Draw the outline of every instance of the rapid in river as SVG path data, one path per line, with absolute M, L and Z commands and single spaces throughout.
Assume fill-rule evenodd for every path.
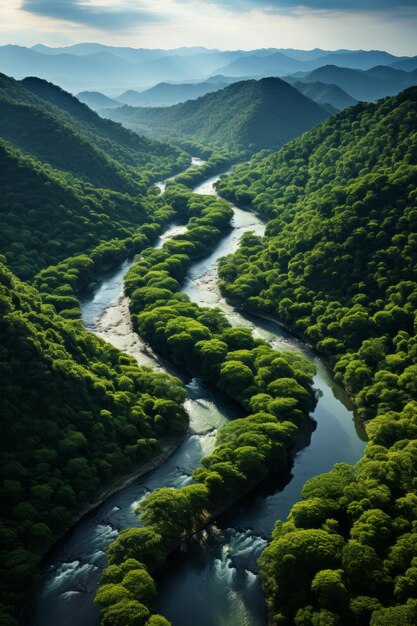
M 200 305 L 220 307 L 232 324 L 251 327 L 256 335 L 268 341 L 277 349 L 304 352 L 315 364 L 318 370 L 314 383 L 319 401 L 312 416 L 317 423 L 309 445 L 295 455 L 293 467 L 285 476 L 271 477 L 208 528 L 191 539 L 181 551 L 174 555 L 157 578 L 158 592 L 156 609 L 177 626 L 265 626 L 267 622 L 266 608 L 257 574 L 257 558 L 266 544 L 276 519 L 285 519 L 292 505 L 299 500 L 303 484 L 311 477 L 328 470 L 337 462 L 355 462 L 361 457 L 365 443 L 363 431 L 355 419 L 348 397 L 332 379 L 324 362 L 301 341 L 285 331 L 275 322 L 241 315 L 222 298 L 217 286 L 217 263 L 219 258 L 236 250 L 240 236 L 249 231 L 262 236 L 265 225 L 253 214 L 234 206 L 232 229 L 220 242 L 212 254 L 192 265 L 182 291 Z M 106 564 L 105 551 L 121 530 L 139 524 L 133 509 L 153 489 L 164 486 L 177 487 L 189 483 L 200 458 L 213 450 L 217 430 L 229 420 L 240 415 L 239 408 L 196 379 L 190 379 L 160 360 L 132 330 L 127 299 L 123 293 L 123 279 L 133 261 L 127 259 L 118 268 L 102 277 L 81 301 L 82 317 L 87 328 L 112 344 L 134 356 L 139 363 L 182 376 L 190 396 L 185 405 L 190 417 L 189 430 L 183 442 L 165 463 L 119 490 L 86 516 L 57 544 L 43 567 L 41 580 L 24 622 L 26 626 L 94 626 L 99 614 L 93 601 L 101 571 Z M 219 175 L 209 179 L 194 189 L 195 193 L 214 194 Z M 183 232 L 184 226 L 171 225 L 158 240 L 157 247 L 173 235 Z M 164 191 L 164 182 L 158 187 Z M 200 164 L 196 158 L 192 165 Z

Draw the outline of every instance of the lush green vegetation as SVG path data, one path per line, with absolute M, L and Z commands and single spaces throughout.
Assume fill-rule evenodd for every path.
M 51 83 L 37 78 L 27 78 L 19 82 L 0 74 L 0 136 L 37 160 L 97 186 L 124 192 L 144 191 L 151 181 L 162 178 L 176 168 L 181 169 L 187 165 L 187 157 L 174 147 L 136 134 L 109 120 L 105 120 L 68 93 Z
M 109 120 L 103 120 L 70 95 L 51 84 L 37 79 L 27 79 L 20 83 L 0 74 L 0 184 L 2 191 L 0 202 L 0 248 L 12 270 L 23 279 L 31 279 L 38 271 L 67 257 L 88 252 L 104 240 L 132 237 L 138 225 L 151 221 L 156 208 L 151 200 L 144 195 L 149 184 L 158 178 L 186 167 L 190 159 L 181 149 L 140 137 Z
M 329 115 L 324 109 L 279 78 L 266 78 L 258 81 L 252 80 L 235 83 L 219 91 L 170 107 L 158 107 L 142 108 L 126 106 L 116 109 L 107 109 L 105 114 L 112 119 L 120 122 L 137 132 L 183 139 L 191 139 L 229 150 L 244 150 L 252 153 L 265 148 L 278 148 L 291 139 L 324 120 Z
M 101 118 L 61 89 L 35 78 L 19 82 L 0 75 L 0 215 L 0 252 L 17 277 L 0 264 L 0 365 L 2 489 L 0 623 L 14 624 L 11 614 L 33 582 L 39 557 L 82 507 L 113 479 L 145 462 L 168 440 L 180 437 L 186 425 L 183 385 L 176 379 L 144 368 L 82 329 L 76 295 L 95 275 L 127 256 L 142 252 L 126 278 L 134 327 L 154 349 L 215 387 L 241 405 L 243 416 L 220 430 L 214 451 L 194 473 L 194 483 L 180 489 L 157 489 L 138 508 L 142 527 L 123 531 L 108 552 L 109 562 L 96 598 L 104 626 L 168 626 L 164 617 L 153 614 L 155 587 L 151 574 L 184 539 L 271 473 L 286 468 L 299 435 L 312 429 L 308 414 L 314 406 L 311 363 L 297 355 L 276 352 L 244 328 L 232 327 L 220 311 L 196 306 L 179 289 L 191 262 L 209 252 L 227 229 L 232 215 L 229 205 L 217 198 L 194 196 L 189 188 L 227 166 L 235 156 L 264 147 L 276 147 L 327 117 L 325 112 L 278 79 L 243 82 L 190 103 L 158 111 L 120 109 L 132 125 L 155 124 L 158 134 L 173 134 L 180 145 L 198 146 L 208 163 L 183 174 L 159 196 L 155 189 L 144 195 L 149 184 L 185 166 L 190 158 L 180 149 L 143 138 Z M 237 253 L 226 257 L 221 264 L 221 289 L 228 299 L 252 312 L 273 315 L 314 344 L 333 364 L 336 379 L 349 390 L 366 424 L 370 441 L 363 459 L 354 467 L 338 464 L 332 472 L 309 481 L 286 523 L 278 522 L 270 545 L 261 557 L 261 572 L 276 622 L 308 626 L 415 624 L 417 620 L 417 492 L 417 391 L 416 310 L 417 298 L 417 89 L 372 105 L 361 104 L 328 120 L 267 158 L 261 153 L 218 183 L 223 197 L 253 208 L 269 221 L 264 239 L 246 234 Z M 188 221 L 187 231 L 156 250 L 147 247 L 172 217 Z M 234 149 L 227 157 L 216 145 Z M 31 288 L 19 278 L 34 279 Z
M 161 250 L 146 249 L 126 275 L 126 291 L 131 297 L 130 307 L 134 326 L 155 350 L 212 384 L 241 405 L 246 416 L 231 422 L 219 432 L 214 453 L 202 459 L 201 466 L 193 473 L 195 483 L 178 489 L 164 488 L 153 491 L 137 510 L 143 527 L 124 530 L 108 550 L 109 567 L 105 571 L 95 600 L 102 613 L 102 625 L 109 626 L 118 622 L 129 625 L 150 624 L 155 589 L 151 574 L 184 539 L 272 472 L 278 472 L 288 466 L 291 453 L 301 433 L 311 432 L 312 421 L 307 416 L 316 403 L 311 386 L 314 366 L 301 355 L 277 352 L 261 340 L 254 339 L 249 329 L 232 327 L 219 310 L 198 307 L 179 291 L 180 285 L 192 260 L 209 252 L 230 221 L 232 212 L 228 204 L 213 197 L 196 196 L 183 186 L 175 184 L 167 188 L 165 195 L 174 207 L 179 204 L 187 208 L 189 219 L 187 232 L 165 243 Z
M 176 211 L 164 203 L 161 198 L 156 198 L 154 205 L 153 222 L 142 225 L 134 232 L 132 237 L 124 239 L 116 239 L 103 242 L 88 254 L 77 255 L 63 260 L 56 265 L 47 267 L 36 275 L 33 282 L 34 286 L 42 293 L 44 302 L 52 304 L 60 315 L 68 319 L 78 319 L 81 313 L 79 305 L 78 294 L 87 287 L 103 272 L 123 261 L 127 258 L 131 258 L 137 253 L 152 243 L 169 221 L 174 218 L 181 219 L 180 211 Z
M 354 467 L 339 464 L 333 471 L 309 481 L 304 488 L 302 501 L 294 506 L 286 524 L 278 523 L 271 543 L 260 558 L 265 590 L 274 608 L 276 623 L 294 623 L 298 626 L 350 624 L 379 626 L 393 624 L 408 626 L 417 623 L 416 566 L 417 387 L 415 383 L 417 368 L 415 313 L 417 302 L 417 89 L 412 88 L 395 97 L 371 105 L 361 104 L 332 118 L 270 156 L 236 168 L 231 177 L 222 180 L 219 189 L 226 197 L 255 208 L 262 215 L 269 218 L 265 239 L 246 234 L 237 253 L 226 257 L 221 263 L 222 291 L 230 300 L 252 311 L 273 315 L 314 344 L 334 365 L 335 378 L 349 390 L 366 425 L 370 441 L 363 459 Z
M 175 177 L 175 183 L 184 185 L 190 188 L 192 188 L 210 177 L 222 172 L 233 164 L 242 154 L 228 155 L 213 152 L 205 163 L 200 166 L 191 168 Z
M 100 487 L 110 482 L 114 476 L 124 474 L 148 460 L 157 449 L 161 437 L 177 437 L 184 432 L 187 420 L 182 405 L 186 393 L 180 381 L 167 375 L 158 374 L 147 368 L 139 368 L 135 361 L 84 330 L 82 324 L 64 320 L 51 305 L 45 304 L 37 291 L 21 281 L 1 264 L 0 379 L 1 413 L 1 569 L 1 602 L 4 606 L 0 615 L 0 623 L 13 624 L 10 611 L 28 591 L 36 574 L 36 565 L 41 555 L 57 535 L 68 526 L 76 513 L 97 494 Z

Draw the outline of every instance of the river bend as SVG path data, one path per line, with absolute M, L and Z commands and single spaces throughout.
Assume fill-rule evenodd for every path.
M 349 400 L 344 392 L 332 379 L 324 363 L 301 341 L 285 331 L 275 322 L 240 315 L 222 298 L 217 287 L 217 263 L 219 258 L 235 250 L 243 233 L 250 231 L 262 236 L 265 225 L 253 214 L 234 206 L 233 228 L 219 243 L 212 254 L 192 265 L 182 290 L 199 305 L 220 307 L 233 325 L 250 326 L 256 335 L 270 342 L 274 348 L 303 352 L 315 363 L 317 370 L 314 384 L 318 394 L 318 401 L 313 417 L 317 423 L 310 445 L 296 455 L 292 469 L 286 476 L 272 477 L 208 528 L 188 542 L 185 548 L 173 556 L 158 578 L 157 610 L 178 626 L 266 626 L 266 608 L 257 574 L 257 558 L 266 544 L 276 518 L 285 519 L 292 505 L 299 499 L 302 486 L 310 477 L 329 470 L 335 462 L 356 462 L 361 456 L 365 445 L 363 431 L 355 419 Z M 93 600 L 102 568 L 106 564 L 105 551 L 122 529 L 136 525 L 135 506 L 153 489 L 164 486 L 179 487 L 190 482 L 192 473 L 199 463 L 200 458 L 213 450 L 217 430 L 229 420 L 238 416 L 240 409 L 196 379 L 191 380 L 184 375 L 189 398 L 185 403 L 191 422 L 186 438 L 174 454 L 163 465 L 118 491 L 78 523 L 53 550 L 42 572 L 42 579 L 25 622 L 26 626 L 94 626 L 98 616 Z M 178 373 L 158 358 L 132 330 L 127 299 L 123 293 L 123 279 L 133 261 L 127 259 L 117 269 L 104 275 L 81 301 L 82 318 L 88 329 L 137 359 L 138 363 L 173 373 Z M 215 194 L 215 184 L 220 176 L 214 176 L 195 188 L 196 193 Z M 156 242 L 156 248 L 186 227 L 173 224 Z M 201 163 L 195 158 L 193 167 Z M 166 183 L 159 183 L 162 192 Z

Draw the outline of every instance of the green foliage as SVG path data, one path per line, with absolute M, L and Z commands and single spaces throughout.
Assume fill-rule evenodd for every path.
M 122 600 L 112 605 L 104 611 L 101 621 L 102 626 L 143 626 L 147 623 L 147 619 L 150 615 L 149 609 L 143 604 L 135 600 L 130 600 L 122 599 Z
M 223 196 L 251 206 L 269 219 L 264 239 L 246 234 L 238 251 L 220 262 L 221 290 L 226 297 L 252 311 L 271 314 L 305 337 L 332 361 L 336 379 L 349 390 L 366 425 L 370 441 L 363 459 L 353 468 L 343 465 L 305 484 L 302 502 L 295 504 L 284 527 L 279 523 L 272 542 L 261 557 L 261 571 L 267 595 L 280 613 L 297 624 L 333 623 L 348 624 L 411 624 L 415 622 L 416 560 L 417 387 L 415 383 L 417 367 L 415 312 L 417 303 L 417 193 L 417 89 L 412 88 L 397 96 L 372 104 L 361 104 L 334 117 L 267 158 L 255 157 L 251 163 L 236 167 L 229 178 L 220 178 L 219 189 Z M 310 532 L 324 532 L 338 543 L 330 563 L 318 560 L 310 570 L 306 561 L 311 553 Z M 286 554 L 288 537 L 296 537 L 300 551 Z M 259 395 L 252 402 L 273 412 L 267 396 Z M 295 578 L 283 573 L 290 557 Z M 282 382 L 282 378 L 266 387 L 267 395 Z M 332 595 L 341 601 L 332 605 Z
M 57 312 L 63 317 L 69 319 L 78 319 L 81 313 L 79 307 L 78 294 L 92 283 L 95 278 L 105 271 L 137 253 L 150 243 L 160 232 L 173 213 L 172 209 L 159 212 L 153 219 L 159 219 L 159 223 L 144 224 L 137 229 L 132 237 L 107 241 L 100 244 L 88 254 L 79 255 L 67 258 L 55 265 L 47 267 L 36 275 L 33 282 L 34 286 L 44 295 L 43 299 L 45 303 L 52 304 Z
M 124 106 L 119 108 L 106 110 L 106 115 L 112 119 L 120 122 L 138 132 L 177 139 L 183 143 L 189 140 L 222 149 L 243 151 L 250 154 L 266 148 L 277 148 L 327 118 L 329 113 L 279 78 L 265 78 L 260 80 L 249 80 L 236 83 L 214 93 L 170 107 L 151 107 L 147 108 Z
M 272 472 L 286 469 L 298 436 L 298 427 L 312 425 L 307 413 L 316 405 L 311 385 L 315 367 L 301 356 L 277 352 L 264 342 L 253 337 L 249 329 L 232 327 L 220 310 L 199 307 L 178 290 L 193 259 L 206 255 L 228 227 L 233 212 L 227 204 L 213 197 L 195 196 L 182 185 L 174 184 L 167 188 L 166 200 L 189 216 L 186 233 L 172 239 L 160 249 L 147 248 L 136 260 L 126 276 L 125 289 L 130 298 L 130 308 L 134 326 L 145 340 L 156 350 L 218 388 L 241 405 L 245 412 L 251 408 L 252 400 L 263 394 L 267 399 L 265 410 L 232 421 L 219 432 L 214 453 L 203 458 L 193 477 L 196 482 L 178 489 L 162 488 L 155 490 L 139 505 L 137 512 L 144 527 L 123 531 L 108 550 L 109 567 L 104 573 L 95 602 L 102 608 L 102 624 L 121 602 L 118 597 L 125 592 L 120 587 L 121 571 L 128 567 L 128 561 L 139 562 L 150 571 L 154 571 L 181 542 Z M 149 599 L 142 592 L 133 597 L 152 609 Z M 284 409 L 273 404 L 281 399 L 289 400 Z M 115 604 L 109 603 L 113 593 Z
M 28 591 L 34 580 L 38 561 L 57 535 L 68 527 L 76 513 L 115 477 L 125 474 L 147 461 L 158 448 L 158 437 L 177 437 L 183 433 L 187 422 L 182 404 L 186 396 L 184 388 L 178 379 L 138 367 L 135 360 L 121 353 L 95 336 L 85 331 L 81 323 L 63 320 L 50 304 L 45 304 L 36 289 L 19 280 L 1 263 L 0 268 L 0 389 L 2 419 L 0 427 L 1 488 L 1 598 L 9 611 Z M 119 588 L 111 596 L 111 603 L 122 597 Z M 134 583 L 131 576 L 125 583 L 129 591 Z M 144 596 L 151 596 L 150 586 Z M 136 584 L 144 586 L 137 577 Z
M 210 177 L 222 172 L 227 168 L 231 166 L 233 162 L 238 159 L 229 155 L 224 155 L 217 152 L 214 152 L 204 164 L 198 167 L 193 167 L 175 177 L 175 183 L 184 185 L 191 188 L 197 185 Z M 241 158 L 243 154 L 239 153 L 239 158 Z
M 4 254 L 12 270 L 24 279 L 31 279 L 38 271 L 67 257 L 86 253 L 105 240 L 135 238 L 135 230 L 164 207 L 164 201 L 146 197 L 146 189 L 150 183 L 184 167 L 189 163 L 189 157 L 182 151 L 172 146 L 141 137 L 108 120 L 104 120 L 73 97 L 52 84 L 33 78 L 19 82 L 0 74 L 0 186 L 2 190 L 0 205 L 0 252 Z

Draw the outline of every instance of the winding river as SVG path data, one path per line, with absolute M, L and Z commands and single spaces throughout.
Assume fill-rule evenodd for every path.
M 222 309 L 232 324 L 250 326 L 256 335 L 268 341 L 278 349 L 293 350 L 307 354 L 317 365 L 315 387 L 318 391 L 318 401 L 313 417 L 317 423 L 310 444 L 296 455 L 292 469 L 286 476 L 271 477 L 207 529 L 190 540 L 181 552 L 174 554 L 158 578 L 157 610 L 177 626 L 264 626 L 267 622 L 266 609 L 258 578 L 256 560 L 266 544 L 276 518 L 285 519 L 293 503 L 299 499 L 302 486 L 307 479 L 331 468 L 335 462 L 355 462 L 363 455 L 364 433 L 356 421 L 347 395 L 332 379 L 324 363 L 304 343 L 285 331 L 275 322 L 241 315 L 225 302 L 217 289 L 217 260 L 235 250 L 243 233 L 249 231 L 262 235 L 265 225 L 253 214 L 234 206 L 233 229 L 221 241 L 211 255 L 193 264 L 182 290 L 194 301 L 205 306 L 216 306 Z M 42 572 L 42 579 L 25 619 L 25 626 L 94 626 L 98 615 L 93 600 L 99 577 L 105 562 L 105 551 L 121 529 L 138 524 L 133 509 L 153 489 L 163 486 L 178 487 L 188 483 L 201 457 L 213 451 L 217 429 L 239 414 L 239 408 L 196 379 L 183 378 L 190 396 L 185 405 L 190 417 L 189 431 L 182 444 L 164 464 L 124 487 L 87 515 L 60 541 L 48 558 Z M 123 295 L 123 279 L 133 261 L 126 260 L 120 267 L 104 276 L 81 301 L 82 317 L 87 328 L 136 358 L 138 363 L 179 375 L 152 352 L 131 329 L 127 298 Z M 215 194 L 214 186 L 220 176 L 214 176 L 195 188 L 196 193 Z M 166 239 L 183 231 L 183 226 L 171 225 L 155 244 L 159 248 Z M 164 191 L 164 182 L 158 187 Z M 192 165 L 200 164 L 196 158 Z

